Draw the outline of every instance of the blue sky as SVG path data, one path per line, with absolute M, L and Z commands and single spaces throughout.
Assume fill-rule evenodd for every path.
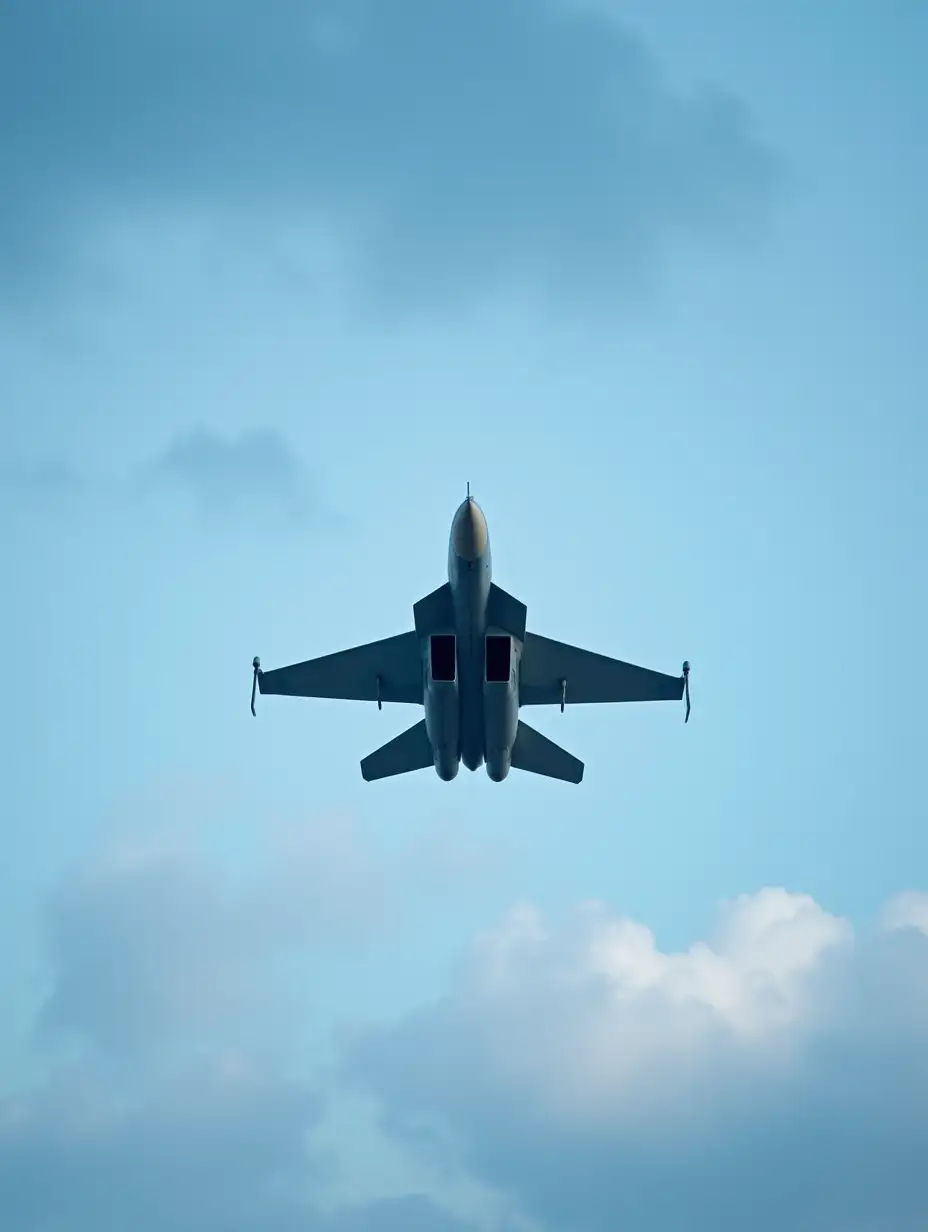
M 2 547 L 6 564 L 5 869 L 0 886 L 0 1216 L 13 1232 L 68 1226 L 291 1232 L 513 1232 L 770 1228 L 904 1232 L 927 1219 L 928 827 L 919 771 L 927 734 L 923 703 L 925 375 L 919 348 L 926 305 L 925 10 L 916 0 L 818 4 L 485 0 L 239 4 L 12 2 L 0 16 L 0 370 Z M 248 713 L 251 656 L 272 667 L 410 628 L 412 603 L 444 580 L 448 527 L 467 480 L 487 514 L 497 581 L 524 601 L 535 631 L 673 673 L 693 661 L 693 720 L 672 706 L 555 711 L 537 724 L 588 765 L 579 790 L 514 774 L 501 786 L 465 773 L 449 786 L 430 774 L 365 785 L 357 761 L 410 721 L 397 709 L 264 698 Z

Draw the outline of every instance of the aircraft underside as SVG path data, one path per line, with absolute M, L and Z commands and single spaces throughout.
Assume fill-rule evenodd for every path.
M 462 763 L 472 771 L 484 765 L 491 780 L 502 781 L 512 768 L 574 783 L 582 781 L 584 763 L 525 723 L 518 714 L 523 706 L 597 703 L 686 699 L 689 718 L 688 663 L 678 678 L 555 641 L 525 630 L 526 606 L 491 582 L 489 544 L 483 514 L 469 496 L 454 518 L 449 555 L 449 581 L 414 605 L 414 629 L 396 636 L 265 673 L 254 659 L 253 713 L 255 693 L 283 695 L 421 705 L 425 716 L 361 761 L 361 776 L 371 781 L 432 767 L 443 781 L 455 778 Z

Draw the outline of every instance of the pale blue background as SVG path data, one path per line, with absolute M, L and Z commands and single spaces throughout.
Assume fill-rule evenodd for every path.
M 0 413 L 3 429 L 4 865 L 0 880 L 0 1073 L 13 1087 L 45 1063 L 30 1040 L 47 985 L 42 906 L 70 869 L 119 836 L 216 811 L 209 850 L 247 871 L 271 813 L 349 824 L 382 859 L 439 836 L 483 862 L 461 891 L 429 897 L 414 866 L 405 875 L 414 907 L 360 947 L 322 951 L 312 970 L 318 1049 L 345 1013 L 394 1014 L 437 992 L 472 933 L 522 896 L 552 910 L 599 897 L 651 926 L 665 949 L 703 935 L 718 901 L 769 884 L 804 892 L 866 929 L 890 894 L 928 882 L 925 687 L 926 244 L 926 9 L 919 1 L 587 4 L 600 24 L 574 43 L 542 29 L 547 5 L 380 5 L 379 58 L 335 48 L 322 58 L 298 37 L 300 6 L 174 6 L 75 6 L 13 1 L 0 22 Z M 247 711 L 253 653 L 269 668 L 410 628 L 412 602 L 444 580 L 448 527 L 467 480 L 489 519 L 496 580 L 526 603 L 534 630 L 669 672 L 692 660 L 693 720 L 671 705 L 545 712 L 537 725 L 587 763 L 580 789 L 513 774 L 501 787 L 465 772 L 450 786 L 425 773 L 373 786 L 361 781 L 357 761 L 412 720 L 400 709 L 259 698 L 256 722 Z M 611 21 L 640 39 L 658 77 L 642 86 L 650 111 L 637 111 L 625 46 L 610 44 Z M 617 84 L 616 111 L 633 136 L 615 146 L 591 99 L 598 56 Z M 686 98 L 704 81 L 720 84 L 746 110 L 704 128 Z

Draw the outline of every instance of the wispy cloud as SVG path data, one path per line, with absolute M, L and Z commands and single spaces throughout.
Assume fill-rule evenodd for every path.
M 270 429 L 256 429 L 232 436 L 199 426 L 176 435 L 161 452 L 120 475 L 93 474 L 60 459 L 51 458 L 17 464 L 9 463 L 0 472 L 0 493 L 8 503 L 48 511 L 73 507 L 74 502 L 116 502 L 127 510 L 149 501 L 190 512 L 208 527 L 239 526 L 245 521 L 282 530 L 344 523 L 321 502 L 313 475 L 282 434 Z
M 39 1228 L 64 1225 L 76 1232 L 97 1232 L 106 1227 L 129 1227 L 144 1232 L 471 1232 L 430 1200 L 416 1195 L 324 1212 L 312 1197 L 332 1167 L 332 1160 L 312 1143 L 323 1110 L 319 1098 L 304 1083 L 267 1071 L 232 1053 L 186 1069 L 154 1090 L 127 1102 L 88 1075 L 52 1085 L 41 1097 L 0 1100 L 0 1206 L 8 1232 L 34 1232 Z
M 764 218 L 779 176 L 778 160 L 757 136 L 744 103 L 722 90 L 681 91 L 666 81 L 643 43 L 614 21 L 544 0 L 420 0 L 271 3 L 258 22 L 243 2 L 189 6 L 152 0 L 122 6 L 99 0 L 72 7 L 36 0 L 5 6 L 0 19 L 0 106 L 8 178 L 17 186 L 0 211 L 0 243 L 7 293 L 82 261 L 113 211 L 183 207 L 254 220 L 253 243 L 299 224 L 329 230 L 364 286 L 390 305 L 438 300 L 510 285 L 611 296 L 639 284 L 679 239 L 730 238 Z
M 441 844 L 419 843 L 382 853 L 349 817 L 311 817 L 264 828 L 259 849 L 243 860 L 230 862 L 228 817 L 218 815 L 191 825 L 183 809 L 171 825 L 126 831 L 65 876 L 47 903 L 45 942 L 49 993 L 37 1016 L 32 1046 L 46 1076 L 0 1095 L 0 1205 L 6 1230 L 21 1232 L 64 1222 L 76 1232 L 94 1232 L 114 1222 L 149 1232 L 440 1232 L 476 1232 L 428 1195 L 391 1193 L 368 1202 L 357 1196 L 338 1205 L 324 1199 L 328 1183 L 342 1166 L 322 1132 L 330 1094 L 324 1072 L 307 1076 L 307 1044 L 318 1011 L 312 961 L 333 947 L 345 958 L 353 945 L 372 950 L 416 902 L 446 895 L 470 876 L 459 842 L 450 863 Z M 210 845 L 221 822 L 224 857 Z M 64 1038 L 73 1045 L 62 1052 L 48 1046 Z
M 69 502 L 85 497 L 87 493 L 86 477 L 75 467 L 61 458 L 48 457 L 17 464 L 8 458 L 0 468 L 0 495 L 10 504 L 37 503 L 46 507 L 66 507 Z
M 177 491 L 192 501 L 198 513 L 211 522 L 246 515 L 276 514 L 286 522 L 303 522 L 318 510 L 309 474 L 297 456 L 279 433 L 269 430 L 255 430 L 230 438 L 203 427 L 176 437 L 159 457 L 144 469 L 144 477 L 157 489 Z
M 488 871 L 490 854 L 474 844 L 413 841 L 386 856 L 352 818 L 316 816 L 267 826 L 243 877 L 216 863 L 205 837 L 144 834 L 109 846 L 67 877 L 52 896 L 45 921 L 51 983 L 38 1023 L 44 1040 L 66 1035 L 94 1054 L 112 1059 L 202 1048 L 218 1038 L 240 1047 L 268 1041 L 274 1024 L 284 1023 L 284 1034 L 312 1000 L 305 981 L 300 992 L 280 983 L 281 963 L 305 961 L 315 953 L 375 942 L 391 934 L 412 907 L 454 893 Z

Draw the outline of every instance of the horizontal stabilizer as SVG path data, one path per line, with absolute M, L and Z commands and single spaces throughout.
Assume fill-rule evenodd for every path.
M 581 782 L 584 770 L 584 763 L 528 725 L 520 719 L 511 755 L 511 766 L 516 769 L 577 784 Z
M 526 605 L 495 584 L 491 583 L 488 598 L 486 625 L 497 628 L 523 642 L 525 638 L 526 618 L 527 610 Z
M 454 629 L 455 617 L 452 594 L 450 584 L 446 582 L 414 604 L 413 609 L 416 635 L 421 638 L 436 633 L 450 632 Z
M 423 719 L 363 759 L 360 764 L 362 777 L 368 782 L 430 767 L 434 764 L 433 751 L 426 730 L 426 725 Z

